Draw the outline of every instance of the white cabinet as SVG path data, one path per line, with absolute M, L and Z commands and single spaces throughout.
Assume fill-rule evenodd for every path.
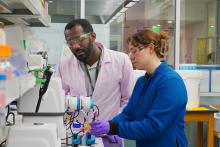
M 19 98 L 26 92 L 30 89 L 34 87 L 35 85 L 35 76 L 34 78 L 33 74 L 29 73 L 30 74 L 26 74 L 22 76 L 15 78 L 12 80 L 7 81 L 6 84 L 6 105 L 10 104 L 13 101 Z

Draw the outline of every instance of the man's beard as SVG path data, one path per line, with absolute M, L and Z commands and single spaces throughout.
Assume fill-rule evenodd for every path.
M 92 50 L 92 43 L 89 43 L 88 46 L 83 48 L 83 47 L 79 49 L 74 52 L 75 57 L 80 61 L 84 63 L 86 63 L 86 61 L 90 58 Z

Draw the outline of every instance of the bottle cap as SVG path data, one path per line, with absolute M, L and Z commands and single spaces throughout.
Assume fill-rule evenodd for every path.
M 7 75 L 5 74 L 0 74 L 0 81 L 7 80 Z
M 0 45 L 0 57 L 10 57 L 11 55 L 11 46 L 7 45 Z

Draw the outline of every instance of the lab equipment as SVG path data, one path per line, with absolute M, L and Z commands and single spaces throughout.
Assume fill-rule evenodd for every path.
M 32 70 L 38 68 L 44 68 L 42 67 L 47 66 L 48 56 L 46 50 L 46 43 L 44 41 L 37 39 L 31 39 L 27 40 L 24 40 L 25 43 L 24 47 L 28 52 L 27 59 L 28 65 L 31 71 Z
M 95 137 L 87 133 L 92 129 L 89 125 L 89 121 L 93 120 L 98 112 L 94 110 L 97 106 L 94 105 L 94 101 L 89 97 L 80 96 L 79 98 L 75 97 L 67 96 L 65 100 L 65 94 L 62 88 L 60 79 L 55 77 L 51 77 L 47 70 L 44 70 L 44 76 L 45 80 L 41 83 L 37 83 L 35 87 L 23 95 L 19 100 L 17 106 L 17 110 L 19 114 L 23 115 L 23 121 L 22 125 L 16 125 L 10 128 L 9 131 L 8 138 L 6 143 L 6 147 L 26 147 L 30 145 L 35 144 L 42 147 L 60 147 L 61 143 L 74 146 L 89 145 L 95 144 Z M 77 122 L 78 113 L 81 113 L 84 117 L 85 122 Z M 44 93 L 39 103 L 39 94 L 44 91 Z M 89 116 L 88 113 L 94 114 Z M 66 124 L 67 132 L 64 124 Z M 50 139 L 49 136 L 53 136 Z M 92 116 L 92 118 L 89 117 Z
M 79 146 L 77 145 L 85 145 L 89 146 L 95 144 L 95 138 L 94 136 L 90 134 L 91 130 L 90 122 L 92 122 L 97 116 L 99 112 L 98 111 L 98 107 L 94 105 L 94 101 L 92 98 L 84 96 L 80 96 L 79 98 L 70 96 L 68 95 L 66 100 L 67 106 L 67 111 L 65 115 L 66 116 L 64 120 L 66 124 L 70 124 L 68 128 L 69 128 L 69 131 L 67 131 L 67 141 L 66 139 L 67 145 Z M 78 116 L 82 116 L 84 117 L 84 121 L 83 122 L 79 122 L 77 119 Z M 94 111 L 95 106 L 97 109 L 97 111 Z M 92 113 L 92 115 L 89 114 Z
M 48 64 L 48 66 L 44 66 L 41 68 L 36 68 L 32 70 L 34 73 L 34 75 L 36 79 L 36 83 L 39 84 L 44 84 L 42 83 L 46 82 L 46 80 L 44 76 L 44 72 L 49 70 L 51 68 Z
M 32 124 L 28 123 L 30 124 L 26 124 L 11 126 L 10 128 L 6 146 L 9 147 L 52 147 L 61 147 L 61 142 L 57 137 L 57 126 L 53 123 L 36 123 Z
M 67 98 L 67 105 L 68 103 L 67 108 L 70 110 L 68 111 L 84 110 L 87 112 L 88 110 L 89 112 L 89 110 L 94 108 L 94 100 L 89 97 L 83 96 L 78 97 L 80 98 L 69 96 L 71 95 L 67 95 L 66 100 Z
M 61 140 L 63 144 L 74 146 L 82 145 L 87 146 L 95 144 L 95 137 L 87 133 L 91 130 L 90 122 L 94 120 L 98 116 L 99 112 L 98 107 L 94 105 L 94 102 L 92 98 L 83 96 L 78 97 L 65 96 L 62 86 L 60 78 L 52 76 L 52 72 L 50 66 L 43 66 L 44 68 L 33 69 L 35 78 L 38 79 L 34 88 L 31 89 L 22 95 L 19 99 L 17 103 L 17 113 L 23 116 L 22 124 L 18 125 L 14 125 L 10 127 L 8 135 L 6 142 L 6 147 L 26 147 L 30 146 L 53 147 L 61 147 Z M 84 117 L 84 122 L 77 122 L 77 118 L 79 113 Z
M 61 138 L 65 138 L 65 127 L 63 123 L 63 115 L 65 111 L 65 94 L 62 88 L 60 79 L 55 77 L 51 78 L 52 73 L 48 67 L 47 70 L 44 70 L 43 75 L 45 81 L 41 83 L 36 84 L 36 86 L 24 94 L 18 101 L 17 110 L 19 114 L 23 115 L 23 120 L 22 125 L 15 125 L 9 129 L 8 140 L 7 138 L 6 147 L 25 147 L 30 146 L 30 143 L 38 146 L 45 147 L 61 147 Z M 24 138 L 30 138 L 30 141 L 25 141 Z M 49 139 L 48 138 L 50 135 L 54 136 Z M 46 143 L 45 139 L 48 139 L 47 142 L 49 143 Z M 51 123 L 53 127 L 51 125 L 47 125 Z M 44 127 L 49 126 L 51 127 Z
M 61 85 L 61 80 L 58 78 L 52 77 L 54 78 L 49 77 L 51 76 L 49 71 L 46 70 L 45 72 L 46 74 L 48 72 L 48 76 L 44 75 L 46 79 L 45 83 L 41 84 L 37 84 L 34 88 L 30 90 L 21 97 L 18 102 L 18 113 L 23 115 L 23 122 L 34 123 L 56 123 L 58 127 L 58 134 L 61 138 L 65 137 L 65 131 L 63 123 L 63 114 L 65 111 L 65 95 Z
M 72 143 L 71 140 L 66 140 L 70 142 L 67 143 L 70 144 L 78 145 L 82 144 L 82 136 L 78 135 L 80 133 L 82 125 L 81 127 L 81 124 L 78 122 L 73 122 L 73 125 L 72 126 L 75 133 L 73 133 L 72 138 Z

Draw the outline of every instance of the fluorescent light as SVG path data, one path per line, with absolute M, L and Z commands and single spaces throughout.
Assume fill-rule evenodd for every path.
M 131 1 L 137 2 L 141 1 L 139 0 L 133 0 Z
M 118 17 L 122 15 L 122 14 L 123 13 L 119 12 L 114 16 Z
M 111 24 L 113 22 L 112 18 L 111 20 L 109 20 L 107 24 Z
M 111 18 L 114 20 L 118 18 L 118 17 L 115 16 Z
M 53 1 L 51 0 L 49 0 L 48 3 L 53 3 Z
M 119 11 L 122 13 L 123 13 L 129 8 L 124 7 Z
M 136 2 L 129 2 L 125 7 L 129 8 L 136 4 Z
M 121 15 L 122 16 L 118 17 L 117 21 L 118 23 L 123 21 L 124 19 L 125 18 Z

